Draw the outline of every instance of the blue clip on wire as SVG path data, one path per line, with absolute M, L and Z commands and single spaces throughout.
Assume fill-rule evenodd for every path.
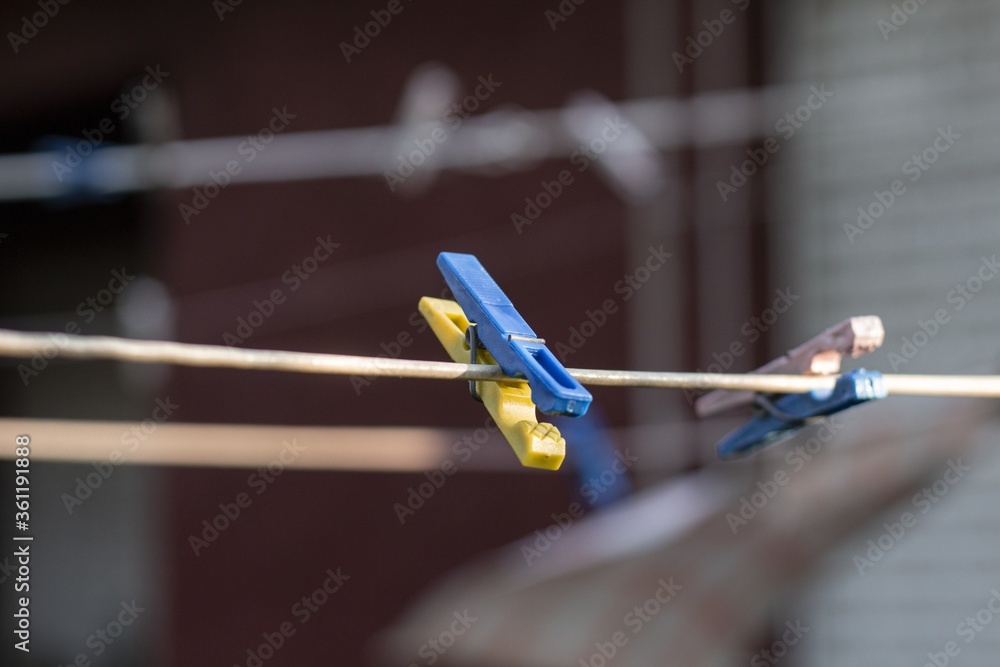
M 519 375 L 526 379 L 531 389 L 532 400 L 543 413 L 577 417 L 585 414 L 593 397 L 563 366 L 528 325 L 474 255 L 444 252 L 439 255 L 437 263 L 456 300 L 461 306 L 470 322 L 476 325 L 475 335 L 504 371 L 511 376 Z
M 884 398 L 887 394 L 881 372 L 857 369 L 840 376 L 832 390 L 816 390 L 803 394 L 783 394 L 772 400 L 760 395 L 755 398 L 762 413 L 728 434 L 716 445 L 719 458 L 728 458 L 776 443 L 790 436 L 807 424 L 809 420 L 830 415 L 871 400 Z

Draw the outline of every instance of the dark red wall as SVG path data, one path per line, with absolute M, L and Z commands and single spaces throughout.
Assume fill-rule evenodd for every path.
M 167 284 L 177 303 L 179 341 L 215 344 L 273 288 L 282 288 L 281 275 L 313 250 L 318 235 L 340 244 L 334 255 L 244 344 L 264 348 L 377 354 L 403 331 L 415 334 L 402 356 L 420 359 L 447 358 L 429 331 L 417 334 L 411 318 L 421 295 L 439 296 L 444 285 L 433 261 L 442 249 L 476 253 L 540 335 L 556 343 L 605 299 L 624 272 L 627 210 L 594 172 L 583 173 L 538 221 L 518 235 L 509 217 L 569 162 L 552 161 L 498 178 L 464 173 L 444 173 L 425 193 L 410 197 L 391 192 L 379 177 L 227 187 L 187 225 L 177 207 L 193 198 L 191 190 L 158 193 L 134 199 L 143 263 Z M 442 3 L 403 0 L 403 10 L 348 64 L 338 46 L 386 3 L 261 2 L 245 0 L 220 19 L 211 0 L 150 4 L 73 1 L 15 57 L 7 53 L 0 74 L 0 117 L 21 127 L 43 124 L 72 108 L 102 108 L 127 78 L 157 63 L 170 73 L 166 84 L 178 97 L 182 138 L 252 135 L 267 124 L 275 107 L 296 114 L 288 132 L 391 123 L 406 79 L 418 65 L 434 60 L 454 69 L 468 95 L 482 74 L 502 83 L 480 111 L 513 104 L 530 109 L 557 107 L 582 88 L 622 99 L 624 61 L 621 3 L 587 2 L 553 32 L 543 13 L 558 2 Z M 392 508 L 423 475 L 286 472 L 211 546 L 195 557 L 187 537 L 247 487 L 248 470 L 174 469 L 166 472 L 167 491 L 164 527 L 170 612 L 161 664 L 246 664 L 246 650 L 289 619 L 292 604 L 321 584 L 326 568 L 340 569 L 351 578 L 310 623 L 301 626 L 267 665 L 372 664 L 367 652 L 375 635 L 434 578 L 474 556 L 544 526 L 573 499 L 571 477 L 545 474 L 460 472 L 406 525 L 400 525 Z M 183 421 L 307 425 L 438 426 L 471 431 L 481 425 L 486 413 L 455 384 L 381 379 L 357 393 L 347 378 L 181 369 L 173 373 L 168 394 L 183 407 Z M 626 367 L 626 317 L 618 316 L 567 363 L 573 367 Z M 627 423 L 626 392 L 596 389 L 595 396 L 613 427 Z M 0 11 L 0 26 L 16 25 L 35 5 L 21 1 Z M 87 126 L 60 121 L 71 136 Z

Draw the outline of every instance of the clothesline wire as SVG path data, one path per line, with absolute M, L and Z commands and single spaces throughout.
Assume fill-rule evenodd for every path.
M 358 376 L 363 378 L 388 377 L 454 380 L 501 381 L 509 379 L 498 366 L 318 353 L 237 348 L 224 346 L 98 336 L 73 336 L 59 333 L 27 332 L 0 329 L 0 356 L 46 361 L 58 357 L 74 359 L 99 359 L 138 363 L 160 363 L 186 366 Z M 833 387 L 837 376 L 738 374 L 581 369 L 567 369 L 581 383 L 596 386 L 663 388 L 702 390 L 722 389 L 774 393 L 800 393 Z M 887 374 L 883 376 L 888 393 L 901 395 L 985 397 L 1000 397 L 1000 376 Z

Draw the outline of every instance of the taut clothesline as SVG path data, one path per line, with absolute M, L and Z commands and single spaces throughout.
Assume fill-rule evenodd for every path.
M 23 358 L 45 358 L 99 359 L 138 363 L 161 363 L 185 366 L 362 376 L 453 380 L 502 381 L 508 378 L 499 366 L 319 353 L 234 348 L 225 346 L 131 339 L 101 336 L 73 336 L 57 333 L 23 332 L 0 329 L 0 356 Z M 814 389 L 831 389 L 838 376 L 736 374 L 579 369 L 567 369 L 583 385 L 708 390 L 716 389 L 750 391 L 766 393 L 804 393 Z M 1000 376 L 890 374 L 882 376 L 887 393 L 901 395 L 985 397 L 1000 397 Z

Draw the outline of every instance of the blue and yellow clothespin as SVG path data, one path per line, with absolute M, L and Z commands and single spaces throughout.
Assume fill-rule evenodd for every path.
M 525 378 L 530 386 L 533 400 L 542 412 L 573 417 L 584 415 L 593 397 L 563 366 L 524 320 L 474 255 L 443 252 L 438 257 L 437 264 L 454 296 L 475 328 L 477 338 L 507 374 Z
M 419 309 L 454 361 L 499 365 L 512 378 L 508 382 L 471 382 L 473 396 L 483 403 L 524 466 L 557 470 L 565 457 L 565 442 L 555 425 L 538 422 L 535 416 L 536 404 L 545 413 L 581 416 L 586 412 L 593 397 L 565 369 L 521 317 L 512 304 L 473 255 L 441 252 L 437 263 L 458 302 L 425 297 L 419 302 Z

